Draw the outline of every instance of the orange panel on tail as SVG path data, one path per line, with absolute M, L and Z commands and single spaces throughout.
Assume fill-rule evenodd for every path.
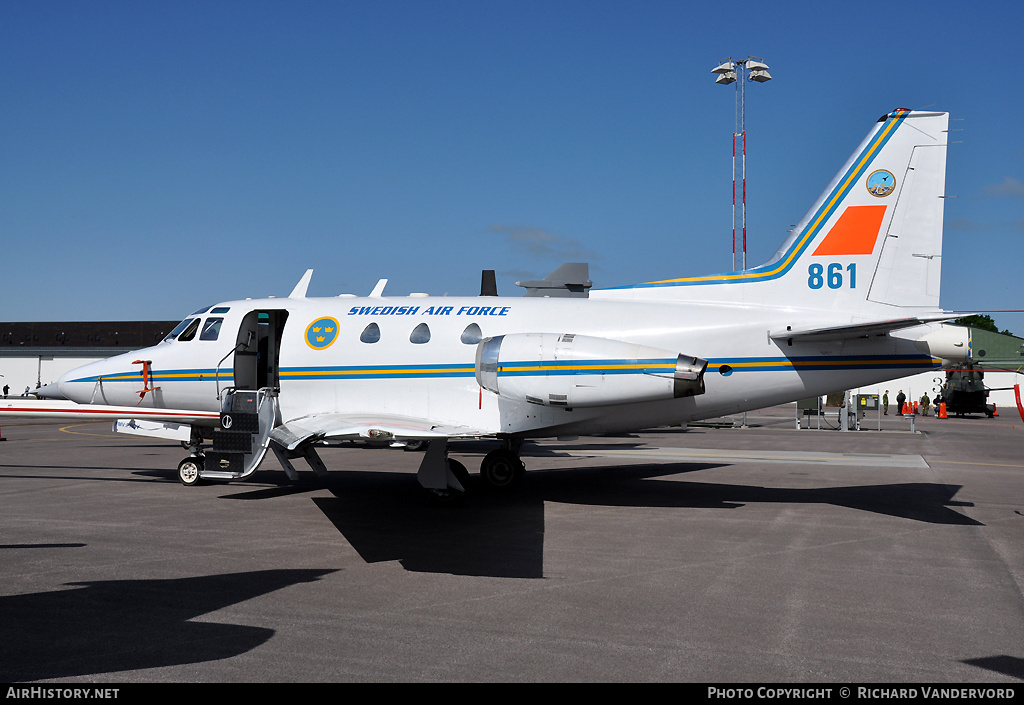
M 849 206 L 813 253 L 815 255 L 841 256 L 846 255 L 868 255 L 872 254 L 886 209 L 886 205 L 871 205 L 867 206 Z

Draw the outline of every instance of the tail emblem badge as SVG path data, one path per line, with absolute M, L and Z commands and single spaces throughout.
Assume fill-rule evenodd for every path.
M 894 191 L 895 185 L 895 179 L 892 173 L 883 169 L 872 172 L 868 177 L 866 183 L 867 190 L 873 195 L 877 197 L 884 197 L 889 195 Z

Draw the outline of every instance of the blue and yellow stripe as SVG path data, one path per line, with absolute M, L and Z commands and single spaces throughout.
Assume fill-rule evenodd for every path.
M 758 357 L 728 358 L 717 358 L 709 359 L 708 371 L 716 369 L 723 373 L 749 371 L 757 372 L 786 370 L 803 371 L 852 371 L 870 369 L 933 369 L 941 367 L 942 360 L 928 355 L 890 355 L 886 356 L 868 355 L 849 355 L 845 356 Z
M 174 381 L 206 381 L 217 380 L 224 381 L 233 379 L 233 371 L 229 369 L 196 368 L 165 371 L 151 371 L 150 380 L 154 383 Z M 88 376 L 67 381 L 74 383 L 94 383 L 102 381 L 102 383 L 129 382 L 138 383 L 143 381 L 141 370 L 132 370 L 132 371 L 110 374 Z
M 393 379 L 474 377 L 475 373 L 474 364 L 439 364 L 429 365 L 344 366 L 301 367 L 281 368 L 280 373 L 281 380 L 332 380 L 355 379 Z
M 677 358 L 672 358 L 617 360 L 559 361 L 534 361 L 500 362 L 498 368 L 498 376 L 538 376 L 589 375 L 672 374 L 676 370 Z
M 849 355 L 845 356 L 754 357 L 709 358 L 708 371 L 759 372 L 788 370 L 801 371 L 847 371 L 871 369 L 932 369 L 941 367 L 941 360 L 927 355 Z M 280 375 L 282 381 L 308 381 L 372 379 L 419 379 L 474 378 L 475 368 L 473 363 L 436 364 L 421 365 L 329 366 L 281 368 Z M 673 374 L 678 360 L 674 358 L 612 359 L 580 361 L 512 361 L 499 363 L 498 376 L 626 375 L 633 374 Z M 234 377 L 231 371 L 206 368 L 153 372 L 152 383 L 212 381 L 230 382 Z M 143 382 L 138 370 L 102 376 L 102 383 L 130 382 L 137 384 Z M 98 375 L 69 380 L 76 383 L 95 383 L 101 380 Z

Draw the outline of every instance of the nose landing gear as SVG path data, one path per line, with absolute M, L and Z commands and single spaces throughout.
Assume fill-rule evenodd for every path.
M 180 482 L 186 486 L 194 486 L 200 482 L 200 478 L 204 465 L 204 458 L 200 456 L 191 456 L 181 461 L 178 466 L 178 477 Z

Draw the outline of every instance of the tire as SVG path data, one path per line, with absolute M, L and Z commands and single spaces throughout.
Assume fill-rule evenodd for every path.
M 181 483 L 186 486 L 194 486 L 200 483 L 202 470 L 204 465 L 203 458 L 195 456 L 191 456 L 181 461 L 178 466 L 178 478 Z
M 512 490 L 520 484 L 525 473 L 525 465 L 518 455 L 503 449 L 498 449 L 487 454 L 481 463 L 480 474 L 487 486 L 493 490 L 504 491 Z

